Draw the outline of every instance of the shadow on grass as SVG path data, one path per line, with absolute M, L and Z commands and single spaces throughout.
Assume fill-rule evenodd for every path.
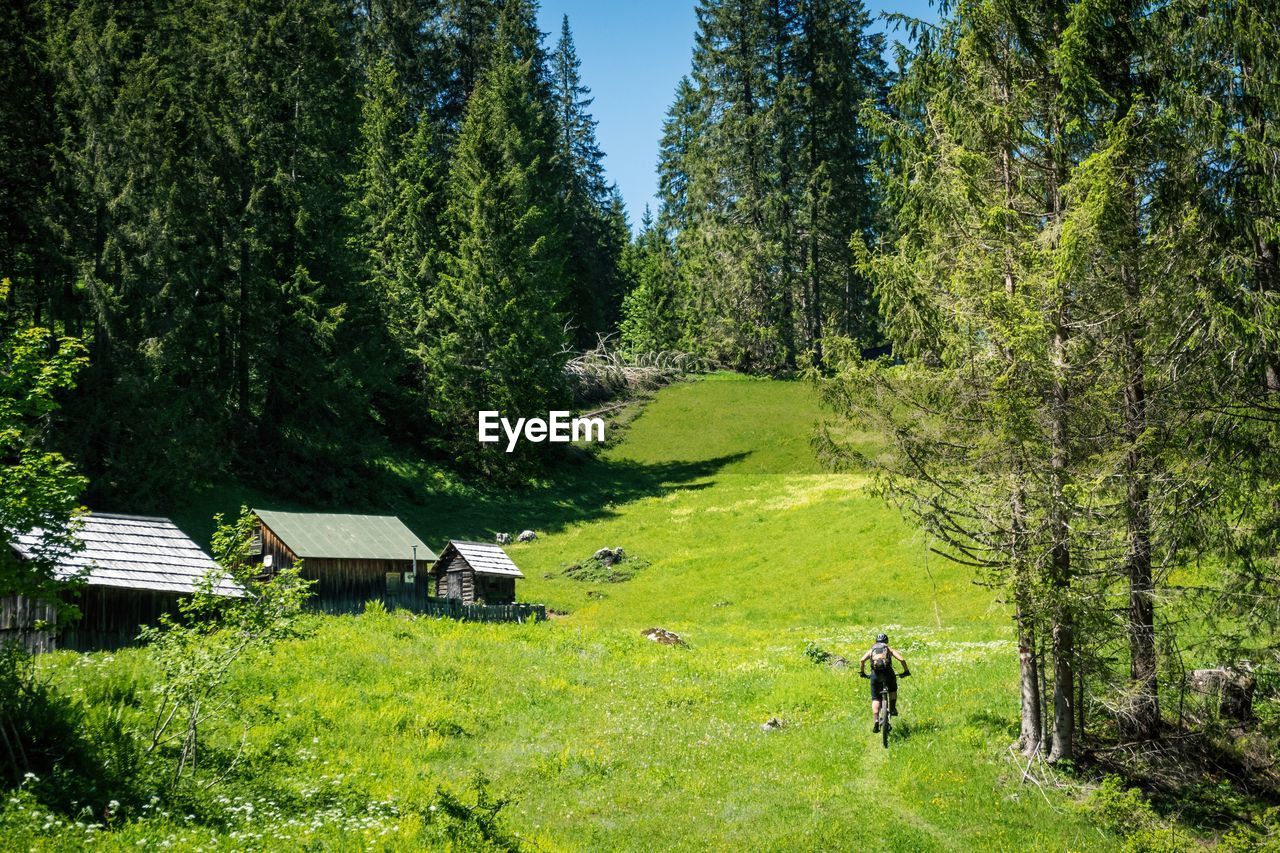
M 969 714 L 966 720 L 972 725 L 981 729 L 998 732 L 1012 739 L 1016 739 L 1020 732 L 1020 723 L 1018 719 L 985 710 Z
M 303 502 L 234 482 L 202 494 L 173 516 L 176 524 L 199 542 L 207 544 L 212 532 L 212 516 L 218 511 L 232 518 L 241 504 L 296 511 L 395 514 L 436 549 L 448 538 L 492 541 L 496 532 L 518 533 L 526 528 L 552 534 L 571 524 L 611 517 L 622 506 L 640 499 L 708 488 L 715 473 L 750 456 L 744 451 L 706 460 L 646 464 L 627 460 L 608 460 L 585 454 L 569 458 L 542 484 L 520 488 L 485 487 L 447 488 L 436 491 L 406 475 L 384 474 L 385 484 L 376 498 Z
M 942 728 L 940 723 L 932 719 L 911 720 L 907 719 L 899 719 L 892 727 L 891 739 L 906 741 L 917 735 L 926 735 L 939 732 Z

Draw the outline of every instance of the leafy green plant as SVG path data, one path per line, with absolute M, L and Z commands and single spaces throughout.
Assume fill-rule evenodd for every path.
M 128 765 L 122 768 L 103 754 L 103 746 L 113 755 L 119 751 L 110 748 L 117 745 L 118 727 L 104 725 L 95 734 L 86 724 L 84 707 L 38 674 L 34 658 L 14 644 L 0 645 L 0 787 L 11 789 L 23 788 L 47 807 L 66 813 L 87 806 L 93 811 L 100 811 L 110 799 L 122 797 L 129 780 Z M 121 754 L 128 756 L 133 745 L 125 744 Z
M 521 851 L 524 847 L 521 838 L 506 826 L 499 813 L 511 802 L 506 797 L 494 796 L 490 789 L 490 781 L 482 772 L 476 771 L 470 782 L 471 802 L 442 787 L 437 789 L 435 799 L 423 812 L 428 836 L 460 849 L 486 851 Z
M 816 664 L 825 664 L 831 659 L 832 654 L 812 641 L 807 641 L 804 650 L 805 656 L 811 661 Z
M 1160 827 L 1160 820 L 1147 799 L 1138 789 L 1126 786 L 1118 776 L 1108 775 L 1090 794 L 1083 807 L 1087 814 L 1102 828 L 1113 833 L 1126 836 L 1141 830 L 1153 829 Z
M 182 601 L 178 617 L 164 616 L 156 626 L 148 626 L 140 636 L 148 644 L 159 677 L 154 689 L 159 699 L 145 752 L 153 756 L 174 747 L 175 758 L 170 777 L 173 784 L 196 772 L 201 726 L 219 717 L 228 705 L 226 686 L 235 665 L 246 656 L 267 650 L 281 640 L 304 635 L 300 612 L 312 582 L 300 577 L 300 562 L 263 578 L 260 567 L 250 559 L 255 519 L 246 507 L 234 523 L 225 524 L 221 515 L 215 518 L 217 528 L 212 541 L 215 558 L 224 575 L 207 575 L 194 595 Z M 230 577 L 244 593 L 233 598 L 215 593 L 216 586 Z
M 73 387 L 76 376 L 88 363 L 83 344 L 74 338 L 58 337 L 45 328 L 31 327 L 12 332 L 0 324 L 0 461 L 0 583 L 0 594 L 21 594 L 41 599 L 66 615 L 75 615 L 74 608 L 64 603 L 57 593 L 66 586 L 66 579 L 54 576 L 58 556 L 80 548 L 74 533 L 80 495 L 87 483 L 63 456 L 44 447 L 45 423 L 58 406 L 57 394 Z M 12 535 L 40 529 L 40 541 L 24 561 L 15 560 L 9 546 Z M 0 303 L 10 291 L 9 279 L 0 279 Z

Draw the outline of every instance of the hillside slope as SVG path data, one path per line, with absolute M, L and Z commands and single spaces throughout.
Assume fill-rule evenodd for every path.
M 416 526 L 436 537 L 540 526 L 539 540 L 509 549 L 529 579 L 518 587 L 521 599 L 546 602 L 566 615 L 539 625 L 467 625 L 378 612 L 319 620 L 318 631 L 238 676 L 237 721 L 218 734 L 228 748 L 246 738 L 245 802 L 258 804 L 218 831 L 140 822 L 117 836 L 120 845 L 163 834 L 177 841 L 408 845 L 416 817 L 372 816 L 366 823 L 300 819 L 283 802 L 311 802 L 317 789 L 355 791 L 378 802 L 424 802 L 440 783 L 462 789 L 479 770 L 511 801 L 501 814 L 512 829 L 550 849 L 849 849 L 866 850 L 1085 849 L 1115 845 L 1067 801 L 1020 784 L 1006 750 L 1016 729 L 1015 659 L 1006 612 L 960 568 L 928 556 L 924 541 L 867 490 L 862 476 L 823 474 L 812 461 L 807 438 L 819 413 L 810 390 L 801 384 L 717 377 L 664 389 L 632 425 L 625 439 L 573 477 L 580 491 L 518 497 L 484 509 L 445 499 L 412 508 Z M 888 630 L 916 673 L 904 683 L 899 738 L 887 752 L 870 731 L 867 684 L 855 671 L 813 664 L 804 651 L 810 642 L 855 661 L 880 628 Z M 128 677 L 147 678 L 140 651 L 78 661 L 58 655 L 57 681 L 89 702 L 100 701 Z M 562 572 L 603 546 L 619 546 L 649 564 L 624 583 L 588 583 Z M 640 634 L 655 625 L 680 632 L 688 648 L 658 645 Z M 786 722 L 779 730 L 761 730 L 771 716 Z

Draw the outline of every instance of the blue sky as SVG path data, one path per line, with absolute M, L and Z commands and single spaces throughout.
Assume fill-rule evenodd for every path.
M 559 36 L 562 16 L 567 13 L 581 62 L 583 80 L 592 90 L 600 145 L 606 154 L 605 169 L 621 191 L 634 227 L 647 203 L 656 207 L 656 160 L 662 122 L 678 81 L 689 70 L 696 23 L 693 0 L 643 0 L 637 3 L 608 0 L 543 0 L 539 15 L 540 28 L 547 34 L 546 47 L 552 50 Z M 873 15 L 883 11 L 897 11 L 929 19 L 937 18 L 928 0 L 865 0 Z

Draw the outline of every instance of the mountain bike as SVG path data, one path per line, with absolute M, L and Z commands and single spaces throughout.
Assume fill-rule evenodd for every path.
M 881 734 L 883 747 L 888 749 L 892 716 L 891 712 L 889 684 L 887 680 L 882 683 L 880 698 L 881 706 L 879 710 L 878 721 Z M 896 676 L 900 678 L 910 677 L 910 671 L 905 671 Z

